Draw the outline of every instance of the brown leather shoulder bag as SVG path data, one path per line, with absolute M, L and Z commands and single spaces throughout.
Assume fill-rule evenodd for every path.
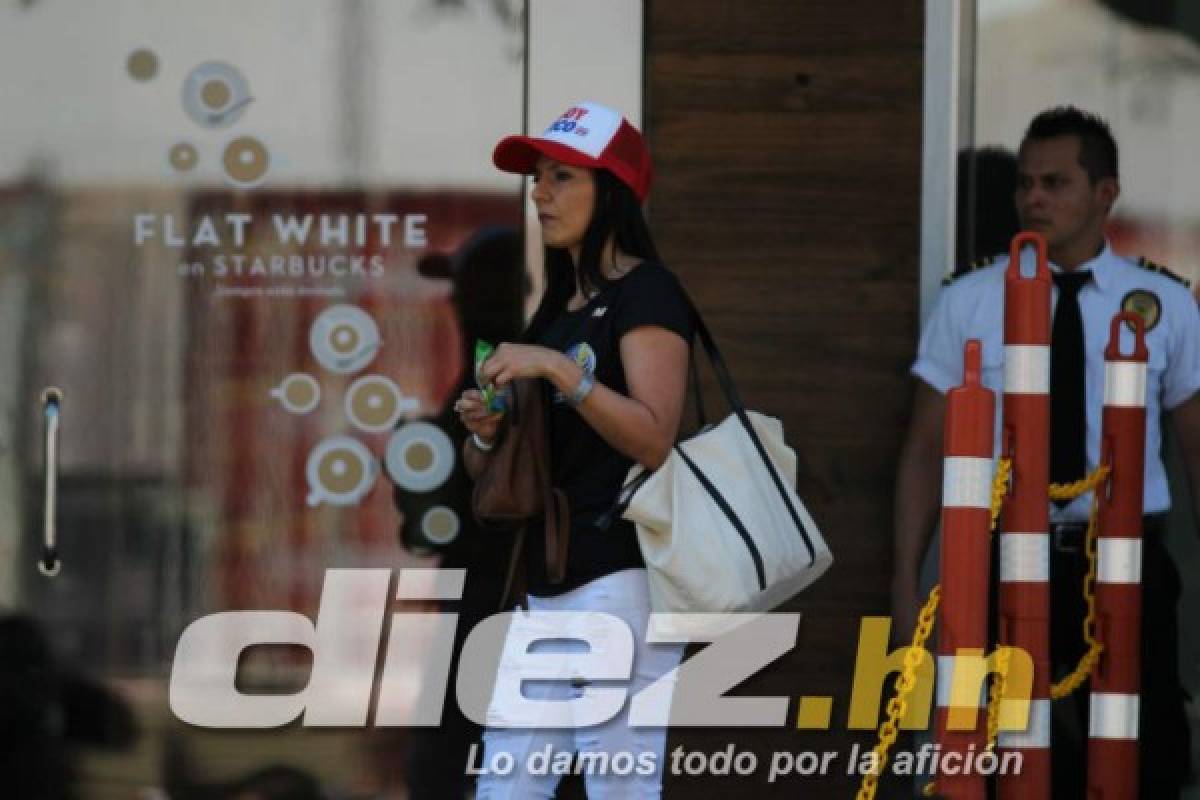
M 473 511 L 477 520 L 484 525 L 522 525 L 543 516 L 546 540 L 547 573 L 551 582 L 561 582 L 565 576 L 570 527 L 569 510 L 565 494 L 551 485 L 549 410 L 549 386 L 540 378 L 514 380 L 511 403 L 500 438 L 475 484 L 472 497 Z

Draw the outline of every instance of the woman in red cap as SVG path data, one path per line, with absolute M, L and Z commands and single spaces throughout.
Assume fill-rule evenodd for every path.
M 633 526 L 623 519 L 602 530 L 595 520 L 612 507 L 633 463 L 653 470 L 663 463 L 675 442 L 684 403 L 692 321 L 690 307 L 675 276 L 662 265 L 640 209 L 651 183 L 651 160 L 641 134 L 617 112 L 595 103 L 580 103 L 562 114 L 540 137 L 509 136 L 496 146 L 493 162 L 502 170 L 534 176 L 531 195 L 538 213 L 545 253 L 545 293 L 520 343 L 502 343 L 480 369 L 481 382 L 503 386 L 518 378 L 540 377 L 551 383 L 551 461 L 554 485 L 567 493 L 572 525 L 564 579 L 555 583 L 547 573 L 543 537 L 530 535 L 526 540 L 527 606 L 532 611 L 595 611 L 611 616 L 584 621 L 587 642 L 560 634 L 533 644 L 531 651 L 588 653 L 593 660 L 603 651 L 611 655 L 603 667 L 620 671 L 630 663 L 628 636 L 608 624 L 621 619 L 632 635 L 632 670 L 624 673 L 630 698 L 678 665 L 684 646 L 645 643 L 650 606 L 647 577 Z M 564 763 L 577 753 L 571 771 L 584 773 L 589 798 L 660 797 L 666 735 L 665 727 L 631 727 L 628 704 L 601 711 L 603 689 L 589 689 L 585 676 L 571 674 L 558 681 L 526 682 L 506 673 L 509 650 L 537 637 L 513 632 L 538 622 L 518 614 L 510 631 L 488 717 L 483 764 L 512 760 L 511 772 L 480 776 L 478 799 L 553 797 Z M 466 456 L 468 469 L 478 474 L 493 447 L 501 417 L 488 412 L 478 391 L 466 391 L 455 405 L 472 435 Z M 518 698 L 502 690 L 515 685 Z

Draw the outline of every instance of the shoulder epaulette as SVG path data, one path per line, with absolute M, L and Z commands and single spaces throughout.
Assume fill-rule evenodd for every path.
M 975 260 L 965 265 L 961 265 L 951 272 L 946 273 L 942 281 L 942 285 L 945 286 L 966 275 L 989 266 L 995 263 L 997 256 L 991 255 L 975 259 Z
M 1190 281 L 1175 273 L 1166 267 L 1151 260 L 1143 256 L 1138 258 L 1136 262 L 1137 266 L 1143 269 L 1157 273 L 1173 280 L 1190 289 Z

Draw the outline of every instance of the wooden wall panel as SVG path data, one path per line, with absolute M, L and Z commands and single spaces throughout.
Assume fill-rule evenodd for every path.
M 791 442 L 802 454 L 817 482 L 807 498 L 836 554 L 831 573 L 787 608 L 804 613 L 797 650 L 742 687 L 746 693 L 790 695 L 793 721 L 799 695 L 834 696 L 833 730 L 816 734 L 792 729 L 673 731 L 668 748 L 719 750 L 732 742 L 761 756 L 757 778 L 667 778 L 667 797 L 852 798 L 858 781 L 845 773 L 852 743 L 873 744 L 874 733 L 845 731 L 859 623 L 864 615 L 887 614 L 891 558 L 890 513 L 896 456 L 909 409 L 911 386 L 907 374 L 917 335 L 919 216 L 922 103 L 923 3 L 918 0 L 647 0 L 646 120 L 658 172 L 649 210 L 660 248 L 707 315 L 749 405 L 782 417 Z M 831 775 L 766 783 L 770 753 L 783 750 L 839 750 Z M 897 786 L 879 796 L 900 796 Z

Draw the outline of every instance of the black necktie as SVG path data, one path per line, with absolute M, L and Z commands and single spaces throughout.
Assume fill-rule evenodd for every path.
M 1078 301 L 1078 292 L 1091 278 L 1090 270 L 1076 273 L 1053 273 L 1053 280 L 1060 291 L 1053 319 L 1050 369 L 1051 409 L 1050 431 L 1051 435 L 1050 478 L 1052 483 L 1070 483 L 1086 476 L 1086 414 L 1084 336 L 1082 317 Z M 1070 501 L 1055 501 L 1060 508 Z

